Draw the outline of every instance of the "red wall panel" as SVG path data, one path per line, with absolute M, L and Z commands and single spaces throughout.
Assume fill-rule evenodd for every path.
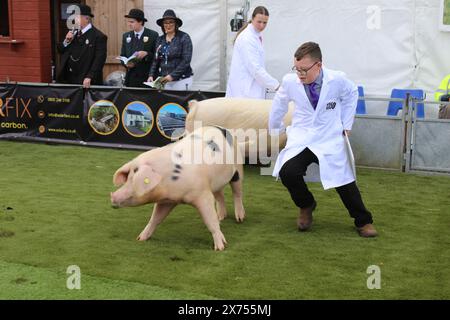
M 39 82 L 51 82 L 51 29 L 50 0 L 13 0 L 10 8 L 12 19 L 10 22 L 12 36 L 8 39 L 22 41 L 24 43 L 16 44 L 11 44 L 0 38 L 0 81 L 4 81 L 8 78 L 10 81 Z

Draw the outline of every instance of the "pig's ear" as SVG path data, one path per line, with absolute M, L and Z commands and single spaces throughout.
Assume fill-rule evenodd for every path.
M 138 197 L 143 195 L 149 192 L 159 184 L 162 179 L 162 176 L 153 170 L 151 166 L 144 164 L 140 165 L 136 173 L 133 178 L 133 183 L 136 194 Z
M 116 171 L 113 177 L 113 182 L 116 187 L 118 187 L 124 184 L 127 180 L 128 175 L 130 170 L 131 164 L 129 161 L 128 163 L 124 165 Z

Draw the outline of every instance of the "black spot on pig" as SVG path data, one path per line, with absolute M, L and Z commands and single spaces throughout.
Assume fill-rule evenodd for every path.
M 178 180 L 179 178 L 179 174 L 180 174 L 182 170 L 182 166 L 178 164 L 175 164 L 175 167 L 172 172 L 173 172 L 173 176 L 170 178 L 174 181 Z
M 220 152 L 220 149 L 218 145 L 212 140 L 211 140 L 207 142 L 208 147 L 210 147 L 211 148 L 213 152 Z
M 226 139 L 228 144 L 231 146 L 233 145 L 233 138 L 230 132 L 226 129 L 218 126 L 213 126 L 220 130 Z
M 176 157 L 180 159 L 180 157 L 181 159 L 183 155 L 181 154 L 183 153 L 174 152 L 176 153 L 174 153 Z

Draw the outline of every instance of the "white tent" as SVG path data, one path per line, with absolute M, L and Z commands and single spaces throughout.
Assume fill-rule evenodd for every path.
M 301 43 L 308 41 L 318 42 L 321 46 L 325 64 L 328 68 L 342 70 L 356 83 L 364 87 L 366 94 L 389 95 L 392 88 L 420 88 L 426 91 L 429 98 L 444 76 L 450 73 L 450 32 L 439 30 L 439 23 L 442 18 L 441 5 L 444 1 L 449 6 L 449 0 L 344 0 L 340 1 L 328 0 L 268 0 L 264 1 L 250 1 L 249 19 L 254 7 L 261 5 L 266 6 L 271 14 L 268 26 L 264 32 L 264 43 L 266 54 L 266 66 L 269 73 L 280 80 L 292 68 L 294 52 Z M 145 14 L 149 21 L 147 26 L 161 33 L 161 29 L 156 24 L 156 20 L 161 17 L 165 9 L 172 8 L 184 23 L 181 30 L 189 33 L 193 41 L 194 51 L 192 65 L 194 72 L 194 88 L 205 90 L 224 90 L 231 58 L 233 39 L 237 33 L 231 31 L 230 21 L 245 4 L 246 0 L 193 0 L 189 1 L 171 0 L 160 2 L 144 0 Z

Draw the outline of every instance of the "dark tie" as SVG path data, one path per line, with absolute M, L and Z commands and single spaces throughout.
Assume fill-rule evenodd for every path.
M 319 93 L 318 93 L 316 88 L 317 84 L 314 82 L 306 86 L 308 87 L 309 93 L 310 101 L 314 109 L 316 109 L 319 98 Z
M 133 40 L 132 46 L 133 50 L 137 50 L 139 42 L 139 36 L 136 32 L 135 35 L 135 36 Z

